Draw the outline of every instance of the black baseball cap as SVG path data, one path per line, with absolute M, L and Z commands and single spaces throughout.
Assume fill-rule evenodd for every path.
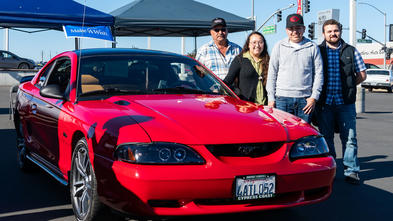
M 222 18 L 214 18 L 212 21 L 211 25 L 211 29 L 212 29 L 216 26 L 220 25 L 224 27 L 226 27 L 226 21 Z
M 286 28 L 290 28 L 296 26 L 304 26 L 304 24 L 303 17 L 299 14 L 291 14 L 287 16 L 286 23 Z

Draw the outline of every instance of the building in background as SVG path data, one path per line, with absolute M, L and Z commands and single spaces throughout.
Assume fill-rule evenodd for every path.
M 317 35 L 317 43 L 320 44 L 324 39 L 324 38 L 322 34 L 322 27 L 325 21 L 330 19 L 334 19 L 338 21 L 340 21 L 339 18 L 339 9 L 329 9 L 327 10 L 319 11 L 317 14 L 317 27 L 316 31 Z
M 376 65 L 382 68 L 383 68 L 384 55 L 384 51 L 382 49 L 382 45 L 378 43 L 358 43 L 357 42 L 356 47 L 362 56 L 364 60 L 365 63 L 368 63 Z M 391 64 L 393 61 L 392 57 L 391 59 L 386 59 L 386 66 L 387 68 L 391 68 Z M 387 42 L 387 47 L 393 48 L 393 42 Z

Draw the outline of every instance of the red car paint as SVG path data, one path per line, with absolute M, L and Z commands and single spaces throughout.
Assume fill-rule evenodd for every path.
M 257 105 L 241 100 L 234 95 L 194 94 L 162 94 L 116 95 L 102 99 L 78 100 L 78 52 L 66 52 L 53 58 L 31 81 L 21 85 L 18 94 L 17 110 L 25 131 L 24 136 L 27 147 L 37 158 L 42 160 L 50 170 L 68 182 L 73 148 L 76 139 L 82 136 L 87 140 L 90 159 L 97 177 L 98 193 L 102 202 L 122 212 L 151 216 L 169 216 L 210 214 L 242 212 L 281 208 L 314 203 L 327 199 L 331 193 L 336 166 L 333 158 L 327 155 L 290 160 L 289 153 L 295 141 L 303 137 L 320 134 L 315 129 L 299 118 L 279 110 Z M 153 142 L 166 142 L 184 144 L 196 151 L 206 162 L 201 165 L 157 165 L 135 164 L 117 160 L 114 155 L 117 146 L 126 143 L 150 143 Z M 37 85 L 41 77 L 52 63 L 63 57 L 68 57 L 71 61 L 71 71 L 68 101 L 44 97 L 40 95 L 40 89 Z M 233 200 L 235 177 L 255 174 L 274 174 L 276 178 L 276 196 L 265 200 L 241 201 Z M 207 145 L 239 144 L 246 143 L 266 143 L 269 142 L 284 142 L 277 150 L 265 156 L 253 157 L 216 156 L 208 150 Z M 160 52 L 148 52 L 156 56 L 160 56 Z M 143 50 L 135 53 L 145 53 Z M 101 54 L 98 52 L 89 56 Z M 36 110 L 31 109 L 37 105 Z

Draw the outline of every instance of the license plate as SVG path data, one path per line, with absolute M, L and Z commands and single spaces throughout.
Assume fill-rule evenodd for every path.
M 235 200 L 248 200 L 257 199 L 270 198 L 274 197 L 275 193 L 275 185 L 276 187 L 275 179 L 275 175 L 270 175 L 265 174 L 263 175 L 256 175 L 244 176 L 236 177 L 235 194 Z

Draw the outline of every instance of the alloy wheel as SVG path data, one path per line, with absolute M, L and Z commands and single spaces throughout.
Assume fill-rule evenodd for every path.
M 88 214 L 92 204 L 93 190 L 94 181 L 93 180 L 92 167 L 89 159 L 88 152 L 87 148 L 82 141 L 77 147 L 74 154 L 73 165 L 71 178 L 72 180 L 71 185 L 71 195 L 76 215 L 79 219 L 83 220 Z

